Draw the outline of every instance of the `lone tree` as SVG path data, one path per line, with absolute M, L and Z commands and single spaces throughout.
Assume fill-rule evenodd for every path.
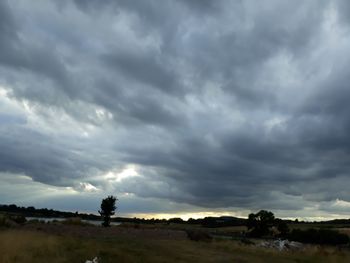
M 111 216 L 115 214 L 116 206 L 116 201 L 119 200 L 115 197 L 111 195 L 106 198 L 102 200 L 101 206 L 101 210 L 99 210 L 99 212 L 103 219 L 103 223 L 101 224 L 105 227 L 109 227 L 110 226 Z
M 260 210 L 259 212 L 255 214 L 253 213 L 249 214 L 247 224 L 248 230 L 251 230 L 251 235 L 257 237 L 258 237 L 270 234 L 270 229 L 274 226 L 275 220 L 274 214 L 272 212 L 264 210 Z
M 279 236 L 282 237 L 286 236 L 289 232 L 289 229 L 287 223 L 281 219 L 275 217 L 273 213 L 269 211 L 264 210 L 260 210 L 259 212 L 255 214 L 253 213 L 249 214 L 248 218 L 247 223 L 248 230 L 251 230 L 250 235 L 254 237 L 258 237 L 265 236 L 271 234 L 271 230 L 273 226 L 274 227 L 279 231 Z

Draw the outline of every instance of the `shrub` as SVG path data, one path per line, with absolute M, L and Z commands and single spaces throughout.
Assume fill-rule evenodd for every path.
M 23 224 L 27 222 L 26 218 L 22 215 L 12 215 L 9 217 L 10 219 L 11 220 L 18 224 Z
M 2 215 L 0 215 L 0 227 L 8 227 L 10 226 L 8 220 L 8 218 L 6 216 Z
M 62 224 L 67 225 L 71 225 L 86 226 L 91 225 L 90 223 L 82 221 L 81 218 L 69 218 L 67 219 L 63 221 L 62 220 Z
M 328 229 L 315 229 L 311 228 L 306 230 L 295 229 L 288 235 L 288 239 L 304 243 L 321 244 L 337 245 L 350 243 L 349 242 L 349 237 L 345 234 L 340 233 L 337 231 L 332 230 Z
M 277 227 L 278 232 L 279 230 L 279 236 L 283 237 L 287 235 L 289 232 L 290 231 L 288 226 L 286 222 L 281 219 L 276 218 L 278 219 L 275 220 L 275 224 Z
M 18 224 L 7 215 L 6 214 L 4 215 L 0 215 L 0 227 L 7 227 L 5 228 L 13 227 L 17 225 Z

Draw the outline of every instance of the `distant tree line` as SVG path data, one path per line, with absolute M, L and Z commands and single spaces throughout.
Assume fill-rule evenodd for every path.
M 325 228 L 333 224 L 350 225 L 350 219 L 338 219 L 320 222 L 309 222 L 294 220 L 284 220 L 273 217 L 272 222 L 269 218 L 271 212 L 266 211 L 265 216 L 262 217 L 261 211 L 256 214 L 250 214 L 247 219 L 228 216 L 212 217 L 208 217 L 196 219 L 191 218 L 187 220 L 184 220 L 180 218 L 160 219 L 154 218 L 149 219 L 133 217 L 135 218 L 116 217 L 110 218 L 110 222 L 125 222 L 139 224 L 154 224 L 158 223 L 171 224 L 188 224 L 199 225 L 210 228 L 234 226 L 247 226 L 249 229 L 249 233 L 253 232 L 253 234 L 260 231 L 264 234 L 266 234 L 273 229 L 277 229 L 277 231 L 284 233 L 288 231 L 286 227 L 289 224 L 311 224 L 324 225 Z M 67 212 L 44 208 L 40 208 L 38 209 L 32 206 L 28 207 L 21 207 L 14 204 L 8 205 L 0 205 L 0 212 L 4 212 L 10 214 L 19 214 L 28 217 L 66 218 L 78 217 L 85 220 L 101 220 L 101 216 L 94 214 L 90 214 L 75 212 Z M 267 220 L 261 222 L 260 218 L 266 218 Z M 266 225 L 268 230 L 266 232 Z
M 197 219 L 190 218 L 187 221 L 180 218 L 161 219 L 153 218 L 149 219 L 133 217 L 135 218 L 116 217 L 110 218 L 110 222 L 125 222 L 139 224 L 154 224 L 158 223 L 171 224 L 191 224 L 200 225 L 204 227 L 218 227 L 235 226 L 246 225 L 246 219 L 239 218 L 227 216 L 223 216 L 221 217 L 208 217 Z M 93 214 L 89 214 L 76 212 L 67 212 L 44 208 L 36 208 L 32 206 L 28 207 L 21 207 L 14 204 L 8 205 L 0 205 L 0 211 L 5 212 L 11 214 L 18 214 L 22 215 L 26 217 L 34 217 L 57 218 L 67 218 L 78 217 L 85 220 L 101 220 L 101 216 Z M 102 212 L 102 206 L 100 210 Z M 102 217 L 103 220 L 103 214 Z
M 247 220 L 246 219 L 228 216 L 223 216 L 219 217 L 206 217 L 202 219 L 193 219 L 189 218 L 188 223 L 193 224 L 199 224 L 205 227 L 211 228 L 222 227 L 237 226 L 241 226 L 245 225 Z
M 86 220 L 99 220 L 101 217 L 93 214 L 88 214 L 76 212 L 68 212 L 53 210 L 54 209 L 40 208 L 38 209 L 32 206 L 26 207 L 21 207 L 14 204 L 9 204 L 11 205 L 0 205 L 0 211 L 8 213 L 20 214 L 26 217 L 35 217 L 56 218 L 64 218 L 79 217 Z

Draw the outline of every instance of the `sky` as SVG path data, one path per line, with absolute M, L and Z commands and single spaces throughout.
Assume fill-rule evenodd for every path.
M 315 220 L 334 218 L 349 218 L 350 210 L 350 2 L 345 0 L 281 0 L 245 1 L 212 0 L 104 0 L 54 0 L 48 1 L 0 0 L 0 203 L 97 213 L 102 198 L 112 194 L 118 197 L 118 215 L 148 217 L 199 217 L 211 215 L 230 215 L 244 217 L 261 209 L 273 211 L 277 217 Z

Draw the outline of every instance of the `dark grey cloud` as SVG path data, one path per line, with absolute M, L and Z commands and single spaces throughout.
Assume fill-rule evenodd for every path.
M 126 76 L 133 81 L 137 81 L 146 86 L 154 87 L 164 91 L 168 93 L 175 93 L 182 91 L 181 84 L 178 80 L 178 78 L 175 73 L 170 70 L 165 69 L 169 66 L 165 63 L 160 61 L 159 55 L 155 54 L 148 54 L 145 56 L 142 54 L 121 54 L 117 55 L 113 54 L 107 54 L 103 56 L 103 60 L 105 60 L 108 66 L 114 68 L 121 73 Z
M 88 174 L 92 172 L 96 173 L 107 169 L 116 165 L 112 159 L 100 155 L 98 159 L 93 155 L 85 150 L 84 147 L 95 147 L 94 153 L 98 152 L 97 145 L 92 144 L 81 138 L 58 138 L 37 132 L 30 129 L 23 128 L 21 124 L 11 125 L 2 122 L 0 137 L 1 152 L 0 155 L 1 159 L 0 168 L 1 172 L 7 172 L 27 175 L 31 177 L 33 180 L 49 184 L 63 186 L 73 186 L 75 181 L 85 177 Z M 75 140 L 74 146 L 65 141 Z
M 349 77 L 349 24 L 346 18 L 348 8 L 345 1 L 235 1 L 38 1 L 30 5 L 25 1 L 17 0 L 0 2 L 0 172 L 30 176 L 35 182 L 58 187 L 70 187 L 76 191 L 115 191 L 121 194 L 131 194 L 127 202 L 148 198 L 145 204 L 154 212 L 169 211 L 164 203 L 175 202 L 171 209 L 241 209 L 245 211 L 253 209 L 300 210 L 317 206 L 320 201 L 319 211 L 330 213 L 347 207 L 350 197 L 345 186 L 349 184 L 349 108 L 347 100 Z M 127 176 L 131 165 L 135 168 L 136 176 Z M 146 212 L 134 204 L 135 211 Z M 65 197 L 55 201 L 58 206 Z

